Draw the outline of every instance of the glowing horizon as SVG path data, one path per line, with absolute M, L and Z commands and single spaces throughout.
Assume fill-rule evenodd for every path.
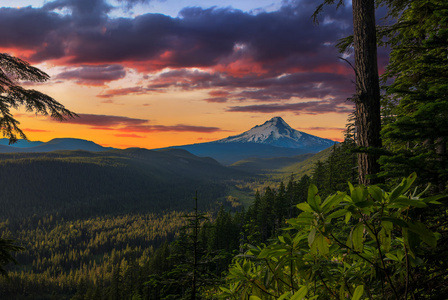
M 312 0 L 290 1 L 251 1 L 237 2 L 228 0 L 204 1 L 122 1 L 94 0 L 90 1 L 62 0 L 45 1 L 21 0 L 12 7 L 0 7 L 0 23 L 6 30 L 0 32 L 0 51 L 22 58 L 51 75 L 51 80 L 43 84 L 23 85 L 47 93 L 81 118 L 59 122 L 19 109 L 15 115 L 30 140 L 48 141 L 54 138 L 68 137 L 90 140 L 100 145 L 118 148 L 141 147 L 150 149 L 212 141 L 241 133 L 275 116 L 281 116 L 292 128 L 320 137 L 341 141 L 348 115 L 352 110 L 352 103 L 345 101 L 354 93 L 353 74 L 349 65 L 337 58 L 340 54 L 334 46 L 338 39 L 351 33 L 351 10 L 345 7 L 326 11 L 319 26 L 312 24 L 311 16 L 316 6 Z M 387 60 L 387 54 L 380 51 L 380 69 Z

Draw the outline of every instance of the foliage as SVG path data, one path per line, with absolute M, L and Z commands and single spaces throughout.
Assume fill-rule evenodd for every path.
M 150 289 L 143 284 L 151 273 L 167 270 L 167 265 L 161 265 L 164 260 L 163 241 L 173 241 L 179 228 L 185 225 L 185 221 L 181 216 L 185 213 L 173 211 L 165 214 L 132 214 L 117 216 L 106 216 L 74 220 L 66 220 L 57 215 L 50 215 L 40 218 L 27 218 L 15 224 L 4 222 L 0 223 L 1 238 L 8 239 L 13 236 L 25 249 L 15 254 L 14 259 L 20 263 L 16 266 L 7 265 L 9 279 L 0 279 L 1 299 L 69 299 L 77 294 L 82 297 L 91 292 L 97 292 L 103 295 L 103 299 L 113 299 L 112 295 L 120 295 L 119 299 L 131 299 L 133 293 L 138 293 L 146 298 L 150 293 Z
M 20 246 L 14 244 L 15 240 L 0 238 L 0 275 L 7 277 L 8 276 L 6 271 L 4 268 L 4 266 L 11 262 L 17 264 L 17 262 L 10 252 L 21 251 L 19 250 L 24 250 L 24 248 Z
M 102 152 L 67 151 L 44 153 L 28 153 L 0 154 L 0 200 L 3 208 L 0 212 L 0 218 L 4 220 L 9 219 L 12 223 L 35 215 L 42 217 L 47 214 L 58 214 L 68 219 L 88 218 L 110 214 L 143 213 L 158 213 L 169 209 L 182 210 L 189 208 L 186 200 L 193 198 L 195 190 L 200 190 L 199 207 L 204 210 L 210 210 L 226 193 L 228 175 L 238 179 L 241 173 L 237 171 L 231 171 L 215 162 L 193 156 L 180 156 L 165 152 L 159 152 L 142 149 L 128 149 Z
M 446 277 L 440 269 L 436 274 L 425 269 L 424 252 L 436 247 L 439 234 L 433 232 L 419 220 L 415 210 L 425 208 L 430 204 L 438 204 L 439 196 L 425 198 L 410 188 L 417 175 L 412 174 L 389 192 L 383 190 L 377 186 L 360 186 L 354 187 L 349 183 L 350 194 L 338 192 L 322 200 L 316 185 L 309 185 L 307 202 L 296 205 L 302 212 L 295 218 L 288 220 L 290 227 L 273 242 L 266 246 L 249 246 L 249 250 L 243 255 L 236 257 L 229 271 L 226 285 L 220 286 L 220 296 L 224 299 L 304 299 L 359 299 L 364 296 L 373 299 L 408 299 L 408 296 L 422 294 L 423 281 L 435 279 L 439 276 Z
M 26 89 L 19 85 L 19 81 L 43 82 L 48 80 L 49 76 L 37 68 L 31 66 L 26 62 L 18 58 L 5 53 L 0 53 L 0 127 L 3 135 L 9 138 L 9 142 L 13 143 L 17 141 L 17 133 L 22 138 L 26 139 L 26 136 L 18 125 L 20 124 L 13 116 L 11 112 L 11 108 L 18 109 L 21 105 L 29 112 L 33 111 L 43 115 L 50 115 L 53 119 L 62 120 L 68 117 L 72 118 L 78 115 L 68 110 L 61 104 L 49 96 L 35 90 Z
M 385 115 L 385 122 L 382 132 L 386 147 L 390 151 L 389 155 L 382 157 L 383 175 L 387 178 L 396 178 L 413 171 L 417 172 L 424 182 L 431 182 L 440 191 L 446 190 L 446 185 L 448 181 L 448 168 L 446 150 L 448 139 L 448 129 L 446 121 L 448 117 L 448 103 L 446 97 L 448 89 L 448 5 L 446 1 L 436 0 L 416 0 L 412 1 L 388 1 L 390 14 L 397 19 L 393 25 L 381 28 L 379 34 L 386 37 L 387 45 L 391 47 L 390 62 L 382 79 L 394 81 L 386 88 L 387 94 L 383 106 L 391 108 Z

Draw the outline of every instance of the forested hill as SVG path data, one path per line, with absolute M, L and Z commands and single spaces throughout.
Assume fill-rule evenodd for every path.
M 200 158 L 180 149 L 157 151 L 136 148 L 101 152 L 69 151 L 42 153 L 0 154 L 0 203 L 2 207 L 0 218 L 12 220 L 29 216 L 57 213 L 66 218 L 87 217 L 104 214 L 119 214 L 133 212 L 157 212 L 172 209 L 180 210 L 191 207 L 195 191 L 199 191 L 199 205 L 204 209 L 225 195 L 226 181 L 247 177 L 245 173 L 224 167 L 211 158 Z

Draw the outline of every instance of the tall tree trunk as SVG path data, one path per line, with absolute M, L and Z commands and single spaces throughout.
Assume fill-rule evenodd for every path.
M 368 147 L 381 148 L 382 144 L 380 137 L 381 124 L 380 109 L 380 97 L 379 80 L 377 62 L 377 52 L 375 16 L 375 7 L 374 0 L 352 0 L 354 32 L 355 66 L 356 72 L 356 96 L 354 97 L 356 106 L 356 117 L 357 143 L 359 147 Z M 358 153 L 358 163 L 359 183 L 366 185 L 377 182 L 375 178 L 369 178 L 368 175 L 373 175 L 379 172 L 380 168 L 377 162 L 378 157 L 370 153 Z

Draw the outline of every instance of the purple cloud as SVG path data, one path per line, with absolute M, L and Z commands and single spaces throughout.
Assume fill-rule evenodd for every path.
M 139 125 L 129 126 L 122 128 L 118 129 L 119 131 L 128 132 L 189 132 L 210 133 L 224 131 L 221 129 L 216 127 L 198 126 L 187 125 L 181 124 L 171 126 L 159 125 Z
M 125 126 L 133 126 L 146 123 L 149 120 L 142 119 L 132 118 L 120 116 L 102 115 L 88 114 L 78 114 L 79 118 L 68 119 L 62 122 L 66 123 L 82 125 L 88 125 L 102 127 Z
M 317 4 L 312 0 L 287 0 L 279 10 L 270 12 L 248 13 L 230 8 L 207 8 L 190 7 L 182 10 L 177 18 L 159 14 L 145 14 L 130 18 L 112 18 L 108 15 L 114 8 L 105 0 L 56 0 L 48 2 L 41 8 L 0 8 L 0 26 L 9 30 L 0 31 L 0 45 L 5 49 L 13 49 L 24 54 L 26 59 L 34 63 L 48 61 L 55 64 L 77 66 L 60 74 L 58 79 L 71 79 L 80 84 L 98 85 L 125 77 L 125 68 L 132 68 L 144 74 L 153 74 L 169 68 L 170 72 L 163 72 L 157 76 L 147 76 L 147 85 L 106 91 L 97 97 L 110 98 L 119 95 L 151 93 L 155 91 L 162 92 L 174 87 L 182 90 L 202 89 L 225 90 L 230 94 L 224 95 L 211 95 L 203 100 L 208 102 L 223 103 L 230 100 L 248 101 L 280 102 L 296 98 L 305 99 L 313 98 L 326 99 L 328 104 L 320 104 L 314 110 L 307 108 L 308 113 L 316 113 L 326 109 L 345 112 L 341 105 L 354 91 L 352 69 L 346 64 L 338 60 L 339 55 L 333 44 L 339 39 L 352 33 L 351 7 L 328 7 L 322 15 L 319 27 L 313 24 L 311 18 Z M 149 1 L 141 0 L 121 0 L 122 4 L 130 6 Z M 387 51 L 380 50 L 380 70 L 386 62 Z M 269 109 L 289 109 L 286 103 Z M 259 106 L 258 109 L 267 110 L 269 105 Z M 228 111 L 235 111 L 242 108 L 233 107 Z
M 72 80 L 78 84 L 85 85 L 92 85 L 97 86 L 104 85 L 104 83 L 120 79 L 125 77 L 126 73 L 125 69 L 120 65 L 103 65 L 99 66 L 84 66 L 73 68 L 69 68 L 65 71 L 58 74 L 55 78 L 63 80 Z
M 298 115 L 303 113 L 306 114 L 329 113 L 333 112 L 340 113 L 348 113 L 353 111 L 353 107 L 350 106 L 337 104 L 326 101 L 311 101 L 307 102 L 284 104 L 267 104 L 259 105 L 237 106 L 232 106 L 227 109 L 227 111 L 232 112 L 242 112 L 265 113 L 292 112 Z

